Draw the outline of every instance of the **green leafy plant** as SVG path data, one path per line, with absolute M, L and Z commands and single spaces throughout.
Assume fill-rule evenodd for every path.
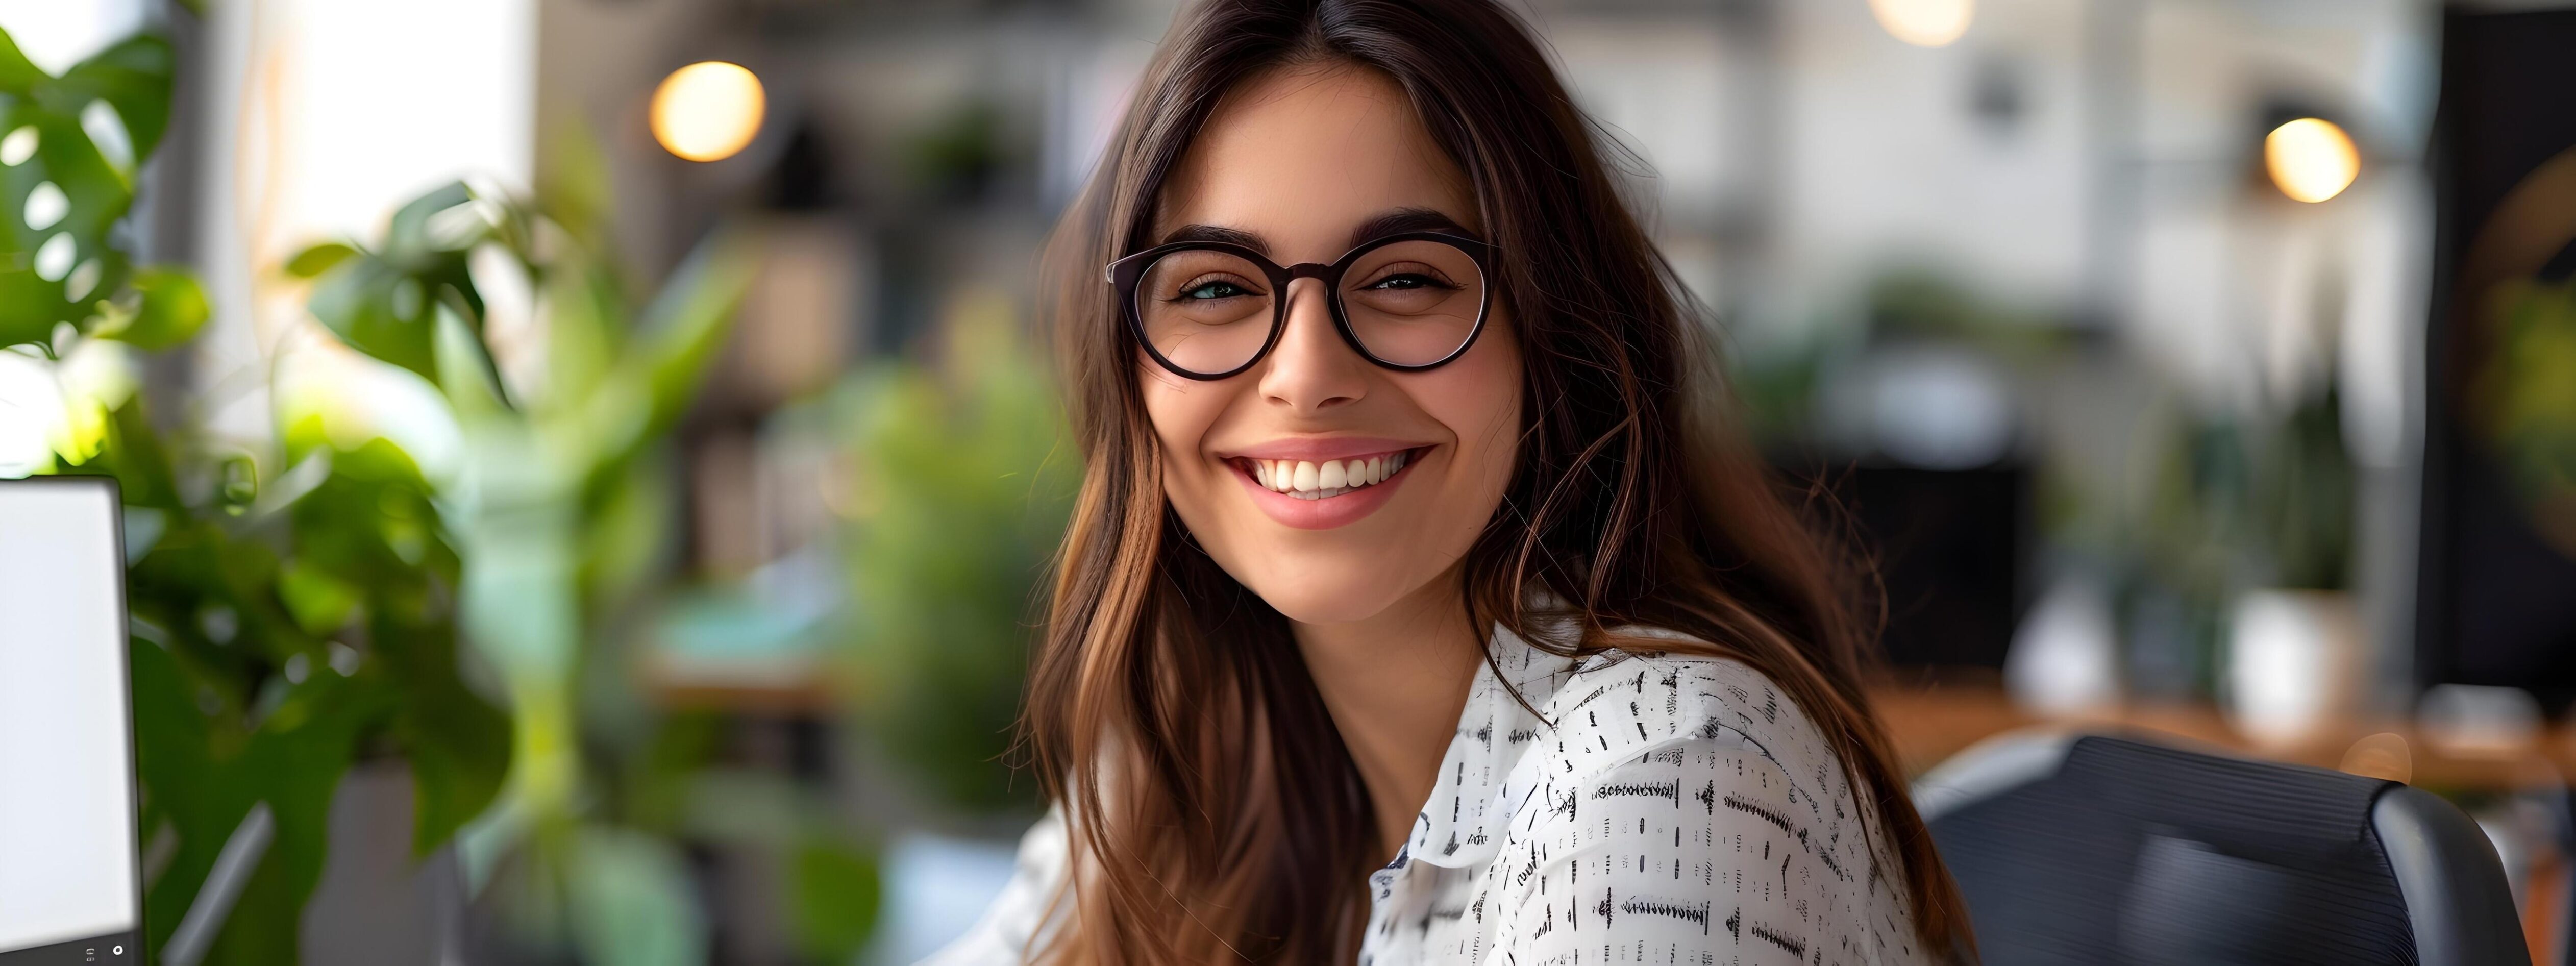
M 464 454 L 434 502 L 462 560 L 459 605 L 464 636 L 498 670 L 515 716 L 513 768 L 503 807 L 473 832 L 469 868 L 531 949 L 569 951 L 589 961 L 641 964 L 705 962 L 709 938 L 674 836 L 707 832 L 701 811 L 669 803 L 758 780 L 699 782 L 703 762 L 654 751 L 656 726 L 633 708 L 604 706 L 585 682 L 622 672 L 613 643 L 665 570 L 671 465 L 665 440 L 718 354 L 756 265 L 748 235 L 716 233 L 649 300 L 637 305 L 626 293 L 643 290 L 605 249 L 596 188 L 605 178 L 583 140 L 563 143 L 566 167 L 534 204 L 456 184 L 428 193 L 397 212 L 382 240 L 318 244 L 293 258 L 288 270 L 313 279 L 310 311 L 348 346 L 432 383 L 460 430 Z M 800 939 L 842 955 L 863 936 L 876 911 L 872 860 L 800 804 L 776 809 L 798 818 L 726 838 L 792 851 Z M 483 292 L 493 270 L 515 273 L 539 305 L 544 371 L 519 383 L 507 377 Z M 314 431 L 293 441 L 324 446 L 329 433 Z M 476 266 L 477 251 L 503 256 Z
M 399 756 L 410 764 L 415 784 L 414 850 L 419 855 L 441 846 L 492 801 L 508 768 L 508 720 L 462 681 L 456 650 L 458 562 L 411 459 L 380 440 L 346 453 L 314 455 L 255 496 L 215 462 L 165 449 L 138 402 L 117 408 L 102 454 L 89 468 L 113 472 L 124 489 L 133 559 L 130 576 L 137 729 L 148 835 L 172 835 L 176 849 L 146 898 L 152 936 L 166 942 L 236 827 L 262 802 L 275 820 L 275 841 L 251 878 L 205 961 L 217 963 L 295 962 L 301 914 L 327 858 L 329 809 L 341 775 L 361 756 Z
M 313 453 L 264 482 L 261 455 L 214 443 L 185 424 L 160 428 L 134 385 L 134 352 L 183 345 L 208 319 L 208 305 L 193 278 L 177 268 L 134 267 L 123 245 L 139 167 L 157 145 L 168 118 L 173 53 L 162 38 L 138 35 L 52 78 L 31 65 L 0 33 L 0 186 L 15 220 L 0 220 L 0 347 L 61 361 L 62 419 L 48 430 L 49 471 L 113 475 L 125 499 L 135 713 L 145 836 L 162 857 L 149 872 L 146 930 L 156 948 L 168 941 L 236 829 L 262 804 L 274 819 L 272 843 L 252 871 L 204 959 L 208 963 L 294 963 L 302 909 L 323 872 L 331 801 L 341 776 L 361 757 L 401 757 L 416 778 L 414 850 L 424 854 L 447 841 L 498 794 L 509 753 L 507 718 L 464 684 L 454 643 L 459 562 L 430 502 L 431 490 L 408 456 L 380 441 L 336 453 Z
M 835 400 L 853 467 L 844 558 L 853 582 L 848 623 L 857 705 L 888 750 L 948 806 L 985 813 L 1034 802 L 1035 783 L 1013 778 L 1003 759 L 1017 710 L 1040 579 L 1064 529 L 1078 475 L 1045 366 L 1030 349 L 1006 298 L 990 295 L 965 300 L 943 327 L 948 338 L 940 367 L 891 362 L 853 378 Z
M 429 381 L 462 431 L 464 458 L 430 473 L 386 438 L 335 436 L 324 411 L 284 411 L 278 451 L 253 451 L 203 435 L 185 418 L 155 420 L 136 384 L 136 353 L 184 344 L 209 317 L 203 292 L 184 270 L 134 266 L 124 247 L 137 169 L 157 144 L 169 110 L 171 48 L 156 36 L 132 38 L 55 78 L 33 68 L 0 33 L 0 186 L 9 210 L 37 217 L 0 223 L 0 344 L 28 360 L 54 413 L 26 470 L 115 475 L 127 501 L 137 738 L 151 864 L 146 926 L 155 948 L 167 943 L 233 834 L 264 805 L 274 833 L 203 959 L 216 964 L 296 962 L 303 909 L 326 864 L 330 805 L 343 774 L 362 759 L 400 759 L 415 779 L 414 852 L 423 855 L 463 836 L 478 886 L 531 926 L 537 947 L 561 942 L 589 961 L 644 964 L 704 962 L 707 935 L 671 836 L 704 832 L 706 808 L 656 809 L 654 801 L 699 797 L 704 758 L 666 752 L 690 727 L 585 730 L 578 687 L 623 603 L 652 586 L 667 498 L 662 439 L 691 398 L 750 276 L 750 252 L 737 236 L 717 238 L 649 305 L 605 253 L 605 180 L 584 141 L 570 145 L 584 176 L 553 181 L 544 208 L 451 184 L 402 208 L 378 244 L 316 244 L 289 261 L 287 274 L 313 280 L 312 313 L 356 350 Z M 797 937 L 819 958 L 846 958 L 874 923 L 874 861 L 814 816 L 762 832 L 792 859 Z M 548 365 L 524 387 L 503 379 L 470 255 L 493 251 L 541 293 Z M 585 750 L 624 742 L 627 760 L 584 761 Z
M 205 300 L 192 279 L 182 271 L 134 268 L 117 234 L 133 202 L 138 172 L 167 129 L 174 54 L 166 39 L 145 33 L 117 44 L 53 77 L 32 64 L 5 33 L 0 33 L 0 189 L 14 218 L 0 218 L 0 309 L 0 345 L 51 344 L 60 325 L 116 337 L 147 348 L 162 348 L 187 339 L 206 318 Z

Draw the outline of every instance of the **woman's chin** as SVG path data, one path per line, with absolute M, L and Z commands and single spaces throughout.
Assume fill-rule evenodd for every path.
M 1338 624 L 1362 621 L 1383 614 L 1402 594 L 1390 588 L 1390 581 L 1377 575 L 1364 575 L 1323 579 L 1299 578 L 1245 582 L 1247 586 L 1288 619 L 1301 624 Z

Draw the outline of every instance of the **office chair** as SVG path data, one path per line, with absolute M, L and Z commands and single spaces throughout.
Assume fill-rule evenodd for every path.
M 2233 963 L 2414 964 L 2421 966 L 2529 966 L 2530 959 L 2496 852 L 2476 823 L 2437 796 L 2401 784 L 2313 768 L 2248 761 L 2103 735 L 2025 733 L 1999 737 L 1963 752 L 1918 782 L 1915 798 L 1967 902 L 1984 962 L 1990 966 L 2073 963 L 2148 966 Z

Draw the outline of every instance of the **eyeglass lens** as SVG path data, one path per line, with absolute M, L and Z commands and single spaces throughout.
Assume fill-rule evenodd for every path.
M 1485 281 L 1475 259 L 1457 247 L 1437 241 L 1405 239 L 1364 252 L 1343 274 L 1335 296 L 1351 332 L 1371 356 L 1394 365 L 1415 366 L 1438 362 L 1455 353 L 1474 332 L 1485 302 Z M 1160 257 L 1142 273 L 1135 292 L 1137 317 L 1148 341 L 1165 360 L 1189 373 L 1228 373 L 1251 361 L 1268 341 L 1283 293 L 1273 291 L 1269 274 L 1248 259 L 1219 250 L 1183 250 Z

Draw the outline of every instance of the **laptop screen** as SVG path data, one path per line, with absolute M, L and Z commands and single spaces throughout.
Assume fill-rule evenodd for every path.
M 126 649 L 127 636 L 117 491 L 103 478 L 0 481 L 0 964 L 139 963 L 139 899 Z

